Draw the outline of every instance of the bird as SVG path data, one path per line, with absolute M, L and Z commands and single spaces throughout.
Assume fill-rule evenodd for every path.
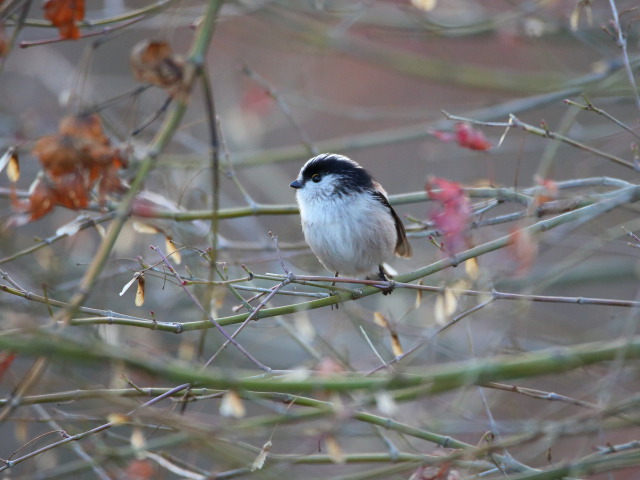
M 289 184 L 296 192 L 296 201 L 300 210 L 301 224 L 305 240 L 322 265 L 328 270 L 342 276 L 388 281 L 390 276 L 382 265 L 396 255 L 409 258 L 413 253 L 403 223 L 389 203 L 386 191 L 361 165 L 345 156 L 333 153 L 323 153 L 308 160 L 301 169 L 297 178 Z M 391 293 L 392 288 L 383 289 L 384 294 Z

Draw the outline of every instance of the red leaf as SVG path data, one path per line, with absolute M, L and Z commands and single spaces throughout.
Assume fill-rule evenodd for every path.
M 0 382 L 6 372 L 10 367 L 15 359 L 17 355 L 12 352 L 4 352 L 0 354 Z
M 462 123 L 457 123 L 455 127 L 456 139 L 460 146 L 474 150 L 479 150 L 483 151 L 488 150 L 493 146 L 485 137 L 481 130 L 476 129 L 469 124 L 460 122 Z
M 58 28 L 61 38 L 68 39 L 77 39 L 81 36 L 78 28 L 75 22 L 84 20 L 84 0 L 47 0 L 43 6 L 45 18 Z
M 444 245 L 449 253 L 453 253 L 466 247 L 467 239 L 465 233 L 468 226 L 471 212 L 471 206 L 468 198 L 460 184 L 440 178 L 431 178 L 426 185 L 426 190 L 429 195 L 438 205 L 434 208 L 430 214 L 430 218 L 436 228 L 443 233 L 445 241 Z
M 447 143 L 455 141 L 459 146 L 473 150 L 485 151 L 491 149 L 492 145 L 480 130 L 476 129 L 467 123 L 460 122 L 455 125 L 455 133 L 432 130 L 428 131 L 442 141 Z
M 440 140 L 446 143 L 449 143 L 456 140 L 456 137 L 454 133 L 434 130 L 430 130 L 427 132 L 435 136 Z

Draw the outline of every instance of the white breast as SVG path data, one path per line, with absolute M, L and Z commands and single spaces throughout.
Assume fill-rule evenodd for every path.
M 324 266 L 333 273 L 337 272 L 342 276 L 360 276 L 378 273 L 379 265 L 393 258 L 397 237 L 394 221 L 387 207 L 372 195 L 366 193 L 354 195 L 339 196 L 335 195 L 327 196 L 303 188 L 297 192 L 297 198 L 301 208 L 302 227 L 306 241 Z

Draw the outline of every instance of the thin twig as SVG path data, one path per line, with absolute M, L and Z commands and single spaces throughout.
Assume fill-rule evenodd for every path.
M 576 148 L 611 161 L 617 164 L 631 169 L 636 170 L 635 164 L 609 153 L 587 145 L 555 132 L 551 131 L 547 127 L 542 128 L 531 125 L 521 121 L 514 115 L 510 113 L 508 122 L 488 122 L 475 120 L 450 114 L 444 110 L 443 113 L 449 120 L 464 122 L 492 127 L 509 128 L 520 128 L 529 133 L 537 135 L 541 137 L 560 141 Z
M 63 439 L 40 448 L 14 460 L 4 460 L 4 465 L 0 466 L 0 472 L 8 469 L 24 461 L 63 445 L 71 442 L 80 440 L 88 436 L 101 432 L 119 424 L 117 421 L 111 421 L 87 431 L 73 435 L 68 435 Z M 131 416 L 141 409 L 151 406 L 166 398 L 170 397 L 191 386 L 187 383 L 173 388 L 141 405 L 128 412 L 126 415 Z
M 159 255 L 170 273 L 178 280 L 178 283 L 193 303 L 214 327 L 220 331 L 227 341 L 231 343 L 252 362 L 261 369 L 268 372 L 272 369 L 261 363 L 251 354 L 228 334 L 222 327 L 204 308 L 190 290 L 186 287 L 179 274 L 174 268 L 166 257 L 158 247 L 151 246 L 151 249 Z
M 634 73 L 631 67 L 628 55 L 626 37 L 622 30 L 619 17 L 618 11 L 614 0 L 609 0 L 609 4 L 612 12 L 616 36 L 616 42 L 622 53 L 622 57 L 625 68 L 625 70 L 639 113 L 640 113 L 640 97 L 635 79 Z

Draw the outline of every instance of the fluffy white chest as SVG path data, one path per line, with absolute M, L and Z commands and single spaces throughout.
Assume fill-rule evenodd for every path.
M 300 191 L 298 199 L 301 209 L 302 227 L 306 241 L 324 266 L 333 273 L 337 272 L 344 276 L 360 276 L 378 273 L 379 265 L 393 257 L 397 238 L 395 224 L 388 208 L 369 193 L 341 196 L 336 195 L 320 198 L 310 198 Z

